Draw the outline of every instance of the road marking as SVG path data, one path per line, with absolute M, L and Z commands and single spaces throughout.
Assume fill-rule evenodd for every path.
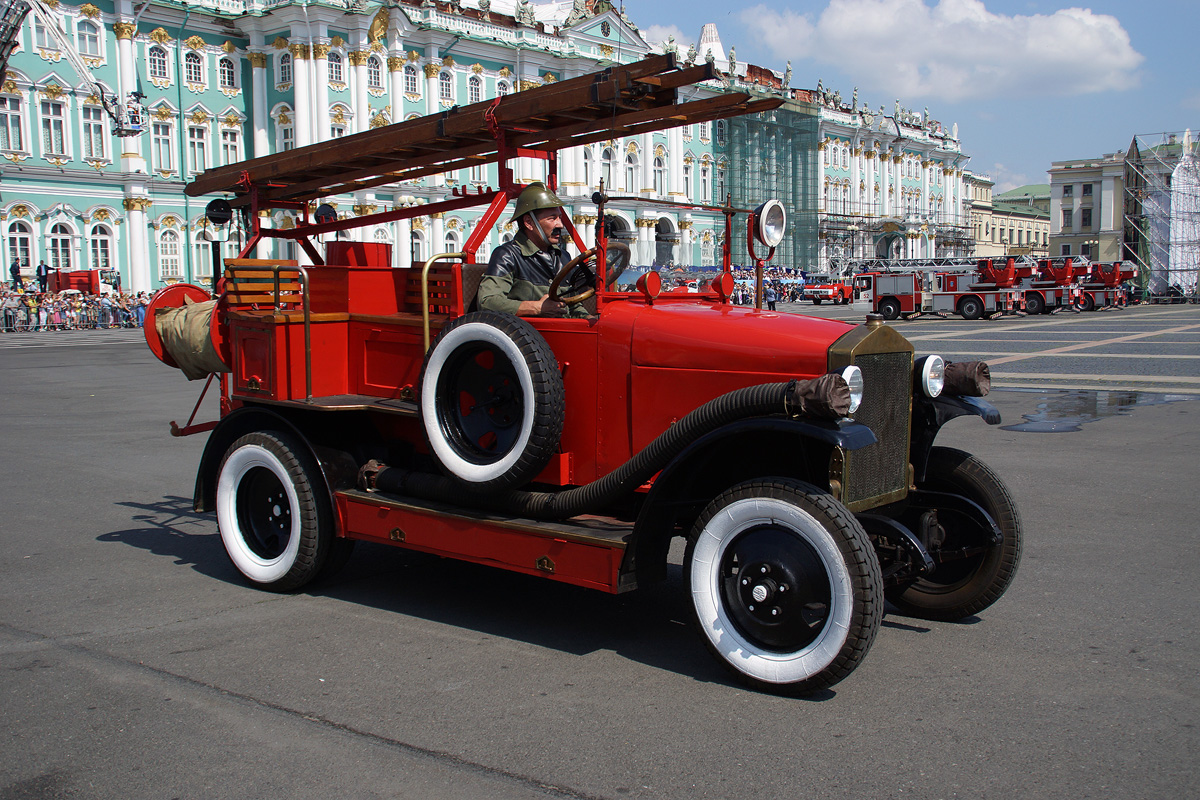
M 1146 332 L 1091 342 L 1086 342 L 1062 347 L 1036 353 L 1014 355 L 988 362 L 990 366 L 1052 355 L 1060 354 L 1085 349 L 1139 340 L 1166 334 L 1196 329 L 1200 329 L 1200 325 L 1189 325 L 1172 328 L 1168 328 L 1157 331 Z

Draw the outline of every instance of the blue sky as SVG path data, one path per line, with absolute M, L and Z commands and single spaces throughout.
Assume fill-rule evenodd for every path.
M 925 107 L 948 128 L 956 121 L 971 170 L 995 179 L 998 192 L 1026 183 L 1047 183 L 1050 162 L 1125 150 L 1134 135 L 1200 128 L 1200 0 L 1079 0 L 1075 5 L 1057 0 L 761 0 L 738 4 L 708 0 L 626 0 L 626 13 L 651 41 L 674 34 L 682 52 L 698 38 L 703 23 L 716 22 L 724 48 L 736 47 L 737 60 L 782 70 L 790 58 L 795 88 L 814 88 L 818 79 L 847 99 L 857 85 L 861 102 L 891 113 L 896 100 L 917 112 Z

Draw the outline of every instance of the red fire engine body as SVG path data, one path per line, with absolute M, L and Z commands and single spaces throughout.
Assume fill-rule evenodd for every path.
M 49 273 L 48 290 L 52 292 L 60 292 L 68 290 L 76 290 L 84 293 L 97 294 L 112 292 L 111 277 L 108 270 L 88 269 L 71 271 L 53 270 Z
M 835 279 L 828 275 L 815 275 L 807 277 L 802 299 L 810 300 L 816 305 L 826 302 L 838 304 L 849 304 L 854 298 L 853 287 L 843 281 Z
M 969 320 L 1020 312 L 1024 307 L 1021 292 L 1014 288 L 980 281 L 975 271 L 968 268 L 964 270 L 872 272 L 861 273 L 855 276 L 854 285 L 860 299 L 870 302 L 873 310 L 890 321 L 903 316 L 910 318 L 924 314 L 950 315 L 958 314 Z
M 912 345 L 875 315 L 860 325 L 762 311 L 760 247 L 774 248 L 783 235 L 784 209 L 772 201 L 750 212 L 727 204 L 705 208 L 725 215 L 724 271 L 699 292 L 663 292 L 658 273 L 646 273 L 632 292 L 618 292 L 603 224 L 590 251 L 565 215 L 561 221 L 583 256 L 595 259 L 595 292 L 587 319 L 523 318 L 474 309 L 482 267 L 474 258 L 481 242 L 522 187 L 511 174 L 516 157 L 543 159 L 553 190 L 557 149 L 774 108 L 781 101 L 731 94 L 683 102 L 676 89 L 718 77 L 711 64 L 679 69 L 670 54 L 483 103 L 210 171 L 188 186 L 189 195 L 232 191 L 230 203 L 254 229 L 241 258 L 228 260 L 217 298 L 185 285 L 158 294 L 148 311 L 147 341 L 162 360 L 220 385 L 221 420 L 173 427 L 176 434 L 211 431 L 196 480 L 195 508 L 216 513 L 225 551 L 246 580 L 269 590 L 292 591 L 333 573 L 358 540 L 414 549 L 613 593 L 665 578 L 671 539 L 687 540 L 683 575 L 694 621 L 710 651 L 741 680 L 758 689 L 807 693 L 844 679 L 864 657 L 880 624 L 885 596 L 906 613 L 940 620 L 972 616 L 998 600 L 1014 577 L 1021 550 L 1020 514 L 1000 479 L 973 455 L 932 444 L 942 424 L 964 414 L 1000 422 L 984 395 L 990 379 L 982 362 L 947 366 L 936 355 L 915 359 Z M 354 219 L 309 223 L 308 204 L 322 197 L 492 162 L 500 167 L 500 188 Z M 319 253 L 315 235 L 472 206 L 488 206 L 460 253 L 436 255 L 421 267 L 391 269 L 385 245 L 333 241 Z M 760 291 L 754 309 L 731 304 L 733 220 L 744 214 Z M 313 264 L 246 258 L 263 237 L 290 238 L 303 247 Z M 259 208 L 295 208 L 300 220 L 294 228 L 259 228 Z M 603 189 L 591 198 L 605 214 Z

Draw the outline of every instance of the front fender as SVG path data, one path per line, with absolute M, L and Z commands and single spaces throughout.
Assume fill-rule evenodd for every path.
M 636 577 L 637 583 L 659 580 L 666 576 L 666 559 L 672 537 L 686 534 L 689 526 L 713 497 L 736 483 L 762 477 L 789 477 L 829 489 L 829 458 L 834 447 L 855 451 L 876 442 L 875 434 L 865 425 L 850 420 L 828 421 L 766 417 L 740 420 L 712 432 L 692 443 L 662 470 L 644 500 L 635 527 L 633 545 L 627 548 L 621 574 Z
M 980 398 L 962 395 L 942 395 L 936 398 L 930 398 L 914 393 L 910 448 L 910 461 L 913 465 L 916 484 L 924 482 L 930 449 L 941 427 L 950 420 L 965 415 L 977 415 L 989 425 L 998 425 L 1001 421 L 1000 413 L 992 404 Z

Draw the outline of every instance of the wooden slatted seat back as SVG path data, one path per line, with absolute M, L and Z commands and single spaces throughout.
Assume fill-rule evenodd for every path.
M 429 313 L 433 315 L 457 316 L 463 312 L 463 284 L 460 266 L 457 262 L 438 262 L 431 267 L 428 274 L 428 291 Z M 399 299 L 400 309 L 421 314 L 422 294 L 421 283 L 422 269 L 419 265 L 403 270 L 405 274 L 402 284 L 402 295 Z
M 303 295 L 297 261 L 273 259 L 241 259 L 231 258 L 225 260 L 223 303 L 227 308 L 245 310 L 298 309 L 303 308 Z

